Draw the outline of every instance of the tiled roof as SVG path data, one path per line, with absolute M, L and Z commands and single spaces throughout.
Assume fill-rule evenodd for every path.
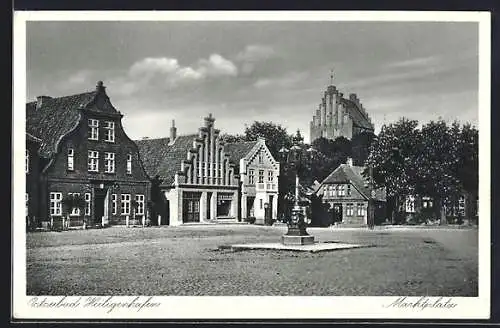
M 80 115 L 78 109 L 85 106 L 95 98 L 97 92 L 93 91 L 74 95 L 56 98 L 44 98 L 42 104 L 41 108 L 36 108 L 36 102 L 31 102 L 26 104 L 26 132 L 37 138 L 41 139 L 41 146 L 39 150 L 41 156 L 49 158 L 53 155 L 56 150 L 56 146 L 61 137 L 69 132 L 78 124 Z
M 26 133 L 26 141 L 36 142 L 37 143 L 41 143 L 41 139 L 37 138 L 32 135 L 28 133 Z
M 170 140 L 169 138 L 159 138 L 157 139 L 152 139 L 134 140 L 138 147 L 141 160 L 143 164 L 145 170 L 149 177 L 153 178 L 159 174 L 159 169 L 161 164 L 170 148 L 168 144 L 169 144 Z
M 242 142 L 226 143 L 224 146 L 224 153 L 229 155 L 229 158 L 230 162 L 235 163 L 233 164 L 239 165 L 239 163 L 240 159 L 245 157 L 252 149 L 257 143 L 259 141 L 248 141 L 246 142 Z
M 188 152 L 193 146 L 193 141 L 198 137 L 197 133 L 192 135 L 178 136 L 172 144 L 169 144 L 169 138 L 151 139 L 135 140 L 135 142 L 138 146 L 142 162 L 146 171 L 150 178 L 158 176 L 163 180 L 163 185 L 169 185 L 174 182 L 175 174 L 181 170 L 181 164 L 182 160 L 186 160 Z
M 343 98 L 341 98 L 341 100 L 344 104 L 353 120 L 353 124 L 360 127 L 373 130 L 373 126 L 365 116 L 354 102 L 350 100 Z
M 370 198 L 370 191 L 366 184 L 363 174 L 365 167 L 361 166 L 353 166 L 345 164 L 342 164 L 328 176 L 323 180 L 322 184 L 341 183 L 349 183 L 353 184 L 358 191 L 363 194 L 366 198 Z M 375 190 L 375 199 L 382 201 L 386 201 L 385 188 L 380 188 Z

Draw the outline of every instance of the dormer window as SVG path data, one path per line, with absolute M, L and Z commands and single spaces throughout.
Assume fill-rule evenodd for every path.
M 89 119 L 88 122 L 88 139 L 91 140 L 98 140 L 99 135 L 98 131 L 99 133 L 98 127 L 99 129 L 99 121 L 95 119 Z
M 74 149 L 72 148 L 68 148 L 67 153 L 67 170 L 72 171 L 74 170 Z
M 263 153 L 260 151 L 258 154 L 258 162 L 259 164 L 263 164 Z
M 115 142 L 115 123 L 111 121 L 105 121 L 104 123 L 105 135 L 105 139 L 103 139 L 107 142 Z
M 132 156 L 131 154 L 127 154 L 126 171 L 127 174 L 132 174 Z

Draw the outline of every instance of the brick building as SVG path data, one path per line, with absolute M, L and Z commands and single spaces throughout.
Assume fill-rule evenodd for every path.
M 255 223 L 260 224 L 264 224 L 266 215 L 270 220 L 277 220 L 278 198 L 278 178 L 280 171 L 279 162 L 275 160 L 267 147 L 263 138 L 260 138 L 256 141 L 228 143 L 224 145 L 225 154 L 229 154 L 229 160 L 237 165 L 241 183 L 241 197 L 240 202 L 241 214 L 241 218 L 244 219 L 251 217 L 255 217 Z
M 40 174 L 43 164 L 38 152 L 41 145 L 41 140 L 26 132 L 25 167 L 26 184 L 25 201 L 25 207 L 26 225 L 27 229 L 31 229 L 35 228 L 37 224 L 37 220 L 40 216 L 39 208 L 40 182 Z
M 352 137 L 362 132 L 374 132 L 374 126 L 371 119 L 355 93 L 350 93 L 348 99 L 344 98 L 343 93 L 339 92 L 335 86 L 331 83 L 325 91 L 317 110 L 314 111 L 312 120 L 310 123 L 310 143 L 321 137 L 333 140 L 342 136 L 348 139 L 352 139 Z
M 108 225 L 132 223 L 146 218 L 147 212 L 146 205 L 149 198 L 150 183 L 140 160 L 137 146 L 126 134 L 121 123 L 123 115 L 112 105 L 101 81 L 98 81 L 95 91 L 55 98 L 45 96 L 37 97 L 37 102 L 26 103 L 26 129 L 29 134 L 40 140 L 38 154 L 44 164 L 39 177 L 39 183 L 32 179 L 27 181 L 28 193 L 39 194 L 39 220 L 58 224 L 69 218 L 69 225 L 82 225 L 84 220 L 90 225 L 99 224 Z M 66 208 L 64 199 L 75 194 L 86 202 L 84 208 Z
M 320 185 L 316 190 L 316 195 L 321 197 L 323 202 L 330 205 L 331 212 L 333 217 L 331 218 L 333 222 L 339 222 L 347 224 L 362 225 L 367 224 L 368 206 L 368 202 L 371 194 L 366 181 L 362 174 L 366 167 L 352 165 L 352 160 L 349 158 L 347 164 L 342 164 L 323 180 Z M 386 202 L 385 189 L 375 189 L 375 218 L 385 219 L 385 200 Z
M 236 173 L 235 164 L 230 161 L 229 155 L 225 152 L 223 143 L 219 137 L 220 131 L 214 128 L 215 119 L 210 115 L 204 119 L 205 124 L 198 129 L 198 134 L 178 135 L 173 121 L 169 138 L 150 139 L 136 140 L 144 166 L 152 183 L 152 199 L 154 203 L 154 211 L 153 224 L 164 224 L 177 225 L 196 222 L 236 222 L 240 219 L 239 206 L 239 178 Z

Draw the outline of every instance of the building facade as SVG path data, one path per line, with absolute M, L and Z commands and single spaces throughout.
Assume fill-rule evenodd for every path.
M 318 107 L 313 113 L 313 117 L 310 123 L 310 143 L 321 137 L 334 140 L 338 137 L 344 137 L 350 140 L 354 136 L 364 131 L 374 133 L 374 126 L 371 119 L 355 93 L 350 93 L 348 99 L 344 98 L 343 93 L 339 92 L 333 84 L 330 84 L 325 91 Z
M 316 190 L 316 195 L 322 198 L 323 203 L 329 204 L 332 216 L 331 221 L 340 223 L 356 225 L 366 225 L 368 216 L 368 204 L 371 193 L 366 180 L 362 174 L 366 167 L 352 165 L 352 160 L 349 158 L 347 164 L 342 164 L 323 180 L 320 185 Z M 381 218 L 385 219 L 385 189 L 376 189 L 374 198 L 375 202 L 375 218 Z
M 147 215 L 147 203 L 149 199 L 150 182 L 140 160 L 137 145 L 126 135 L 122 125 L 122 114 L 112 105 L 100 80 L 95 91 L 57 98 L 43 96 L 26 105 L 26 128 L 28 133 L 42 141 L 38 153 L 46 163 L 40 173 L 39 208 L 41 221 L 50 221 L 52 225 L 62 224 L 68 226 L 93 225 L 109 225 L 134 224 L 145 220 Z M 78 198 L 83 201 L 80 207 L 70 207 L 65 199 Z M 36 190 L 35 182 L 28 182 L 28 190 Z
M 237 222 L 240 218 L 238 202 L 239 186 L 239 177 L 236 173 L 235 166 L 230 160 L 224 149 L 224 145 L 219 136 L 220 131 L 214 127 L 215 120 L 211 114 L 204 119 L 205 125 L 199 129 L 197 134 L 185 135 L 178 135 L 173 122 L 169 138 L 136 140 L 146 170 L 150 178 L 157 186 L 157 195 L 151 195 L 155 203 L 156 213 L 152 224 L 162 224 L 179 225 L 189 223 L 227 222 Z
M 26 228 L 31 230 L 35 228 L 37 224 L 37 220 L 40 216 L 39 208 L 40 194 L 40 173 L 43 164 L 39 155 L 38 152 L 41 145 L 41 140 L 26 132 L 25 166 L 26 187 L 25 196 L 25 206 Z
M 241 214 L 241 218 L 244 220 L 251 217 L 255 218 L 255 224 L 264 224 L 266 220 L 273 221 L 277 220 L 278 206 L 278 179 L 280 172 L 280 166 L 278 161 L 276 161 L 265 144 L 265 139 L 259 137 L 258 141 L 229 143 L 224 146 L 225 152 L 229 155 L 232 162 L 239 163 L 239 173 L 241 185 L 241 198 L 240 202 Z

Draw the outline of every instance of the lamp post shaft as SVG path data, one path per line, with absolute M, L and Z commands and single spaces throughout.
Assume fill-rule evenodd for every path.
M 297 172 L 295 175 L 295 206 L 298 206 L 299 202 L 299 177 Z

